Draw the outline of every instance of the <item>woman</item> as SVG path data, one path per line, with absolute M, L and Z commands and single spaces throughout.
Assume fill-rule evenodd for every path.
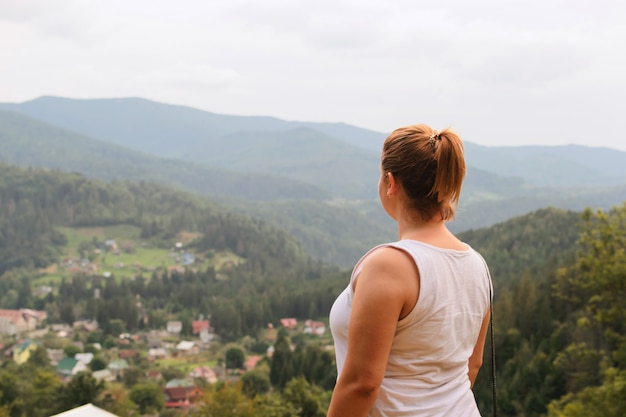
M 397 129 L 385 140 L 382 153 L 379 195 L 383 209 L 397 222 L 399 241 L 374 247 L 355 265 L 349 286 L 339 295 L 331 310 L 330 325 L 335 343 L 338 372 L 338 378 L 327 417 L 480 416 L 471 388 L 480 369 L 489 319 L 491 282 L 486 264 L 478 253 L 455 237 L 447 228 L 445 222 L 453 218 L 465 172 L 462 141 L 453 131 L 445 130 L 440 133 L 422 124 Z

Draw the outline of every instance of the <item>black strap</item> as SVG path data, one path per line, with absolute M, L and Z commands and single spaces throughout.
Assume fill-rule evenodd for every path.
M 493 282 L 491 277 L 489 268 L 484 258 L 480 256 L 485 266 L 487 274 L 489 281 L 490 315 L 490 335 L 491 355 L 492 377 L 492 390 L 493 412 L 492 410 L 493 417 L 497 417 L 497 405 L 496 364 L 495 344 L 494 337 L 493 314 Z
M 497 417 L 497 405 L 496 382 L 496 366 L 495 345 L 494 338 L 493 315 L 493 305 L 492 290 L 490 285 L 490 328 L 491 350 L 491 355 L 492 377 L 492 389 L 493 411 L 493 416 Z

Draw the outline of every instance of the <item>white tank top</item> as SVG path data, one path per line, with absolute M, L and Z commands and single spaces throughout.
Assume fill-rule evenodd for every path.
M 348 329 L 353 295 L 353 283 L 369 253 L 382 246 L 390 246 L 404 250 L 414 259 L 420 275 L 420 290 L 417 304 L 409 314 L 398 322 L 387 365 L 378 398 L 369 413 L 370 417 L 480 417 L 470 385 L 468 374 L 468 362 L 477 341 L 482 322 L 489 308 L 491 282 L 486 264 L 481 256 L 470 247 L 465 251 L 438 248 L 418 241 L 404 240 L 377 246 L 364 255 L 354 268 L 350 284 L 337 298 L 330 311 L 330 327 L 334 339 L 337 367 L 339 376 L 346 358 Z

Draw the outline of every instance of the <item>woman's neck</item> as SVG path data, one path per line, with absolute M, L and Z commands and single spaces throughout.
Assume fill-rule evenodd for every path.
M 467 245 L 463 243 L 452 234 L 448 229 L 444 221 L 442 220 L 418 221 L 405 220 L 403 221 L 398 221 L 398 235 L 400 240 L 414 240 L 429 244 L 438 247 L 450 249 L 461 250 L 467 249 Z

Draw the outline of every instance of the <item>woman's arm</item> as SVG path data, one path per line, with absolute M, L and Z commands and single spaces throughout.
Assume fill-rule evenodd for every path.
M 489 327 L 490 315 L 489 309 L 483 320 L 480 331 L 478 339 L 476 343 L 472 354 L 469 359 L 468 371 L 468 375 L 470 380 L 471 387 L 473 387 L 475 381 L 479 371 L 480 367 L 482 366 L 483 360 L 484 347 L 487 333 Z
M 370 253 L 356 282 L 348 333 L 348 342 L 347 357 L 333 393 L 327 417 L 365 417 L 376 400 L 386 367 L 389 353 L 395 333 L 398 320 L 410 312 L 416 303 L 419 292 L 419 280 L 414 262 L 402 251 L 389 247 L 385 247 Z

